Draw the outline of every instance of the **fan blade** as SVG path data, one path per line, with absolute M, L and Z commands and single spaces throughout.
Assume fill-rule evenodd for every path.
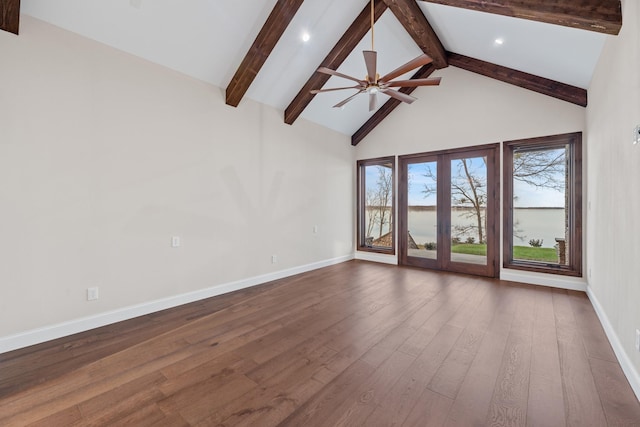
M 354 98 L 361 93 L 365 92 L 364 88 L 363 90 L 358 91 L 357 93 L 345 99 L 337 104 L 332 107 L 334 108 L 339 108 L 343 107 L 343 106 Z
M 369 111 L 371 112 L 375 110 L 377 106 L 377 96 L 376 92 L 370 92 L 369 95 Z
M 315 89 L 310 91 L 310 93 L 315 94 L 327 92 L 342 90 L 351 89 L 362 89 L 362 86 L 351 86 L 349 87 L 340 87 L 336 88 L 320 89 Z
M 379 81 L 388 82 L 393 79 L 410 71 L 421 66 L 431 63 L 433 61 L 428 55 L 424 54 L 412 60 L 391 72 L 379 79 Z
M 363 53 L 367 70 L 368 78 L 369 82 L 374 84 L 376 83 L 377 69 L 377 51 L 372 51 L 364 50 Z
M 385 90 L 382 90 L 383 93 L 389 96 L 409 104 L 413 103 L 417 98 L 411 96 L 395 90 L 389 89 Z
M 363 80 L 360 80 L 355 78 L 338 72 L 330 69 L 326 67 L 319 67 L 317 71 L 321 73 L 327 74 L 347 79 L 357 82 L 362 85 L 366 87 L 367 82 Z
M 407 87 L 430 86 L 436 86 L 440 84 L 441 78 L 433 78 L 417 79 L 407 80 L 393 81 L 385 84 L 386 87 Z

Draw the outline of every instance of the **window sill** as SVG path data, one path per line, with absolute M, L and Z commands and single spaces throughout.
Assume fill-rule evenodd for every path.
M 563 266 L 559 265 L 542 263 L 521 261 L 513 261 L 511 262 L 505 262 L 503 266 L 504 269 L 509 269 L 549 274 L 569 276 L 582 278 L 582 272 L 568 266 Z
M 359 246 L 357 249 L 358 251 L 369 252 L 388 255 L 395 255 L 395 249 L 393 248 L 372 247 L 368 246 Z

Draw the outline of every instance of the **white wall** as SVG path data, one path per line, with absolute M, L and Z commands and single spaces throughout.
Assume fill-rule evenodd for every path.
M 608 38 L 596 69 L 589 91 L 589 105 L 587 109 L 587 156 L 589 176 L 588 202 L 591 206 L 587 224 L 588 256 L 591 272 L 589 280 L 590 294 L 605 324 L 623 349 L 623 353 L 617 351 L 628 376 L 635 376 L 636 394 L 640 397 L 640 353 L 634 348 L 635 330 L 640 328 L 640 188 L 640 145 L 632 145 L 633 128 L 640 123 L 640 4 L 634 0 L 625 0 L 623 4 L 623 25 L 619 36 Z
M 245 99 L 237 109 L 225 105 L 222 90 L 23 15 L 19 37 L 0 31 L 0 238 L 0 338 L 28 331 L 253 277 L 353 255 L 353 179 L 354 157 L 349 138 L 300 119 L 294 126 L 284 125 L 281 112 Z M 86 287 L 99 286 L 100 300 L 86 302 Z M 172 235 L 182 236 L 182 247 L 173 249 L 169 246 Z M 278 254 L 278 264 L 271 264 L 271 254 Z

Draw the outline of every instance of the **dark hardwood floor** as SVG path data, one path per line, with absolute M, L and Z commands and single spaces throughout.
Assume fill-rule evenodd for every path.
M 227 426 L 486 426 L 640 426 L 640 405 L 623 374 L 586 294 L 475 277 L 353 261 L 46 343 L 0 355 L 0 426 L 42 425 Z

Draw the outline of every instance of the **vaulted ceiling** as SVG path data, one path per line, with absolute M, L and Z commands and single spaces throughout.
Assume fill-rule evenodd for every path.
M 0 29 L 18 34 L 21 12 L 226 89 L 226 103 L 236 108 L 247 97 L 282 110 L 285 123 L 292 124 L 301 117 L 352 136 L 352 144 L 357 144 L 401 103 L 391 97 L 374 112 L 369 112 L 366 96 L 358 97 L 344 109 L 331 109 L 333 105 L 353 92 L 343 91 L 312 95 L 310 89 L 345 86 L 345 80 L 316 72 L 321 65 L 355 77 L 366 73 L 361 51 L 371 48 L 369 0 L 268 0 L 250 2 L 233 0 L 194 0 L 186 3 L 176 0 L 21 0 L 0 0 Z M 443 68 L 454 66 L 582 106 L 587 104 L 587 88 L 606 37 L 618 34 L 622 24 L 620 0 L 375 0 L 375 49 L 378 53 L 378 68 L 383 74 L 425 52 L 434 61 L 405 78 L 437 76 Z M 400 89 L 419 98 L 446 96 L 446 79 L 440 87 Z M 307 42 L 301 41 L 303 32 L 310 36 Z

